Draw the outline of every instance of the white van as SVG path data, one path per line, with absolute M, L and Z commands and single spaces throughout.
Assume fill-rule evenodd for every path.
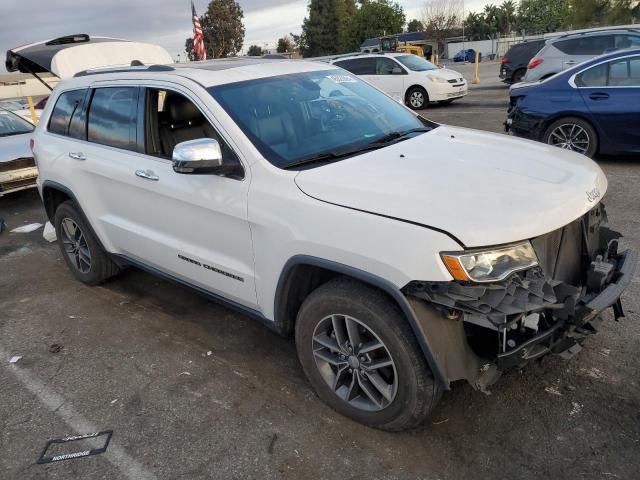
M 450 103 L 454 100 L 464 97 L 468 92 L 467 82 L 460 73 L 449 69 L 439 68 L 423 58 L 413 54 L 397 53 L 373 53 L 343 57 L 333 60 L 332 64 L 345 69 L 365 80 L 389 95 L 403 102 L 413 110 L 420 110 L 428 107 L 429 102 Z

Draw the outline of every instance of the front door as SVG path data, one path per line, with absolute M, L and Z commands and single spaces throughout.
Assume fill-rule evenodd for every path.
M 136 205 L 131 205 L 132 215 L 147 239 L 134 254 L 142 261 L 182 280 L 250 308 L 256 308 L 253 253 L 251 234 L 247 217 L 247 200 L 250 171 L 245 167 L 243 177 L 231 178 L 209 174 L 200 175 L 175 173 L 172 166 L 171 156 L 174 146 L 183 141 L 212 137 L 221 143 L 224 162 L 239 162 L 239 158 L 203 114 L 204 110 L 193 96 L 179 87 L 171 90 L 160 87 L 145 89 L 145 102 L 141 102 L 140 129 L 145 137 L 144 150 L 139 156 L 134 177 L 140 191 L 144 193 Z

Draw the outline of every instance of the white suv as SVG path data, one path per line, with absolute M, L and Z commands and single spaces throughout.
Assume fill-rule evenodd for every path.
M 34 136 L 34 152 L 40 171 L 38 182 L 47 215 L 54 224 L 63 258 L 77 279 L 91 286 L 105 281 L 130 264 L 177 281 L 256 318 L 283 336 L 294 334 L 300 363 L 316 393 L 337 411 L 360 422 L 383 429 L 400 430 L 420 424 L 454 380 L 464 379 L 483 392 L 506 370 L 551 352 L 571 356 L 579 350 L 583 338 L 597 330 L 600 312 L 613 305 L 616 317 L 622 316 L 619 297 L 631 280 L 637 254 L 617 251 L 619 234 L 608 228 L 601 200 L 607 189 L 607 179 L 596 164 L 584 156 L 537 143 L 429 122 L 344 70 L 314 62 L 239 58 L 189 64 L 144 66 L 84 73 L 60 83 L 52 94 Z
M 467 82 L 460 73 L 449 69 L 439 68 L 417 55 L 402 53 L 375 53 L 371 54 L 358 54 L 350 56 L 344 56 L 331 61 L 332 64 L 343 68 L 360 77 L 415 110 L 420 110 L 428 107 L 429 102 L 450 103 L 455 100 L 464 97 L 468 92 Z

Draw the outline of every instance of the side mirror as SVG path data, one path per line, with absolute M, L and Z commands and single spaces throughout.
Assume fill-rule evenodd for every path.
M 394 66 L 391 72 L 391 73 L 395 75 L 402 74 L 404 73 L 402 69 L 402 68 L 396 66 L 395 68 Z
M 223 166 L 222 152 L 220 145 L 216 140 L 208 138 L 203 138 L 179 143 L 175 146 L 172 154 L 173 168 L 176 173 L 191 174 L 218 173 Z

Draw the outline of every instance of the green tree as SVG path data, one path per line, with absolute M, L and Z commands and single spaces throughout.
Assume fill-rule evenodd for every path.
M 406 17 L 401 6 L 388 0 L 377 0 L 363 3 L 352 18 L 350 23 L 349 34 L 350 41 L 349 46 L 349 50 L 357 50 L 365 39 L 389 35 L 401 32 L 406 20 Z
M 559 30 L 564 26 L 569 15 L 569 0 L 521 0 L 518 11 L 517 26 L 518 31 L 524 31 L 527 33 L 539 33 L 554 32 Z
M 304 57 L 329 55 L 347 51 L 349 42 L 348 35 L 350 20 L 356 10 L 355 0 L 311 0 L 308 6 L 309 14 L 303 21 L 302 32 L 301 52 Z
M 277 44 L 277 52 L 280 53 L 292 52 L 294 49 L 294 47 L 292 39 L 287 36 L 278 39 Z
M 424 26 L 423 26 L 422 22 L 416 19 L 414 19 L 407 23 L 407 32 L 420 32 L 424 30 Z
M 608 14 L 611 8 L 611 2 L 608 0 L 569 0 L 569 13 L 565 21 L 565 26 L 576 29 L 595 26 L 605 25 Z
M 245 29 L 243 23 L 243 11 L 238 2 L 234 0 L 211 0 L 204 15 L 200 17 L 203 33 L 204 42 L 207 58 L 221 58 L 235 55 L 241 50 L 244 41 Z M 189 60 L 195 60 L 195 55 L 193 49 L 193 38 L 187 38 L 185 42 L 185 49 Z
M 250 45 L 247 51 L 247 55 L 250 56 L 262 56 L 264 53 L 261 47 L 257 45 Z

